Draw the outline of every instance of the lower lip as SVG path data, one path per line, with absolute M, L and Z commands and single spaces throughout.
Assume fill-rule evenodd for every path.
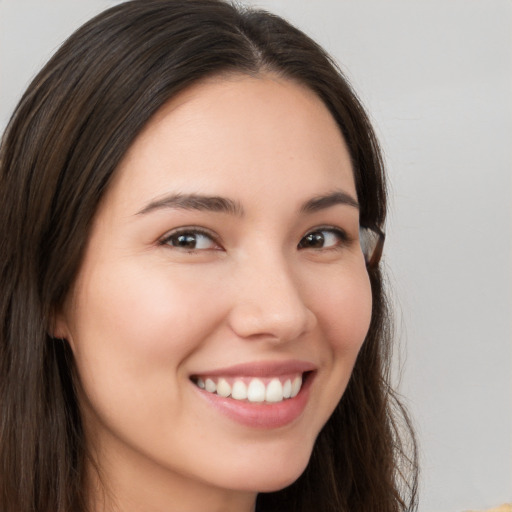
M 197 391 L 213 406 L 220 412 L 236 422 L 246 426 L 262 429 L 274 429 L 285 426 L 291 423 L 301 415 L 305 408 L 309 398 L 309 391 L 314 377 L 314 373 L 309 373 L 298 394 L 293 398 L 286 399 L 280 402 L 267 404 L 265 403 L 254 403 L 227 398 L 203 390 L 193 384 Z

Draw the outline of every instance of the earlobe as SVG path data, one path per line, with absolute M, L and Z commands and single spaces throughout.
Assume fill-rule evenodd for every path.
M 48 333 L 51 338 L 67 340 L 70 341 L 70 333 L 65 315 L 61 308 L 52 311 L 48 328 Z

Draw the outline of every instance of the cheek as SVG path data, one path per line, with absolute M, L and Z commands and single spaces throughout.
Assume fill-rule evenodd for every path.
M 347 271 L 337 279 L 330 279 L 323 288 L 323 293 L 316 293 L 316 315 L 325 336 L 334 352 L 338 354 L 352 356 L 354 360 L 366 336 L 370 324 L 372 309 L 372 293 L 368 274 L 365 265 L 361 268 L 357 268 Z
M 314 312 L 317 319 L 320 360 L 320 371 L 317 377 L 318 389 L 322 390 L 315 398 L 317 408 L 313 411 L 310 430 L 310 438 L 314 439 L 329 418 L 342 397 L 349 382 L 356 359 L 366 337 L 370 323 L 372 308 L 372 295 L 368 273 L 363 261 L 362 265 L 357 263 L 325 276 L 317 273 L 316 278 L 309 281 L 310 287 L 307 291 L 310 297 L 310 307 Z
M 184 379 L 186 359 L 206 341 L 221 317 L 218 306 L 211 299 L 213 292 L 208 285 L 190 288 L 190 276 L 163 268 L 141 265 L 124 265 L 121 260 L 114 270 L 106 265 L 84 270 L 75 290 L 70 333 L 72 346 L 87 409 L 104 424 L 117 431 L 122 424 L 129 425 L 131 430 L 143 432 L 154 427 L 144 419 L 167 421 L 159 411 L 172 411 L 175 418 L 179 415 L 183 389 L 188 380 Z
M 125 268 L 120 264 L 113 273 L 105 269 L 99 269 L 92 274 L 90 278 L 84 281 L 77 295 L 76 307 L 77 315 L 77 351 L 87 350 L 89 343 L 95 345 L 94 349 L 99 349 L 103 352 L 111 348 L 116 358 L 134 358 L 140 362 L 147 360 L 153 363 L 172 360 L 177 362 L 198 344 L 202 342 L 202 338 L 216 320 L 208 312 L 208 306 L 211 302 L 211 292 L 201 287 L 191 288 L 185 276 L 168 272 L 157 272 L 153 269 L 136 268 L 129 266 Z M 199 323 L 197 312 L 202 311 Z

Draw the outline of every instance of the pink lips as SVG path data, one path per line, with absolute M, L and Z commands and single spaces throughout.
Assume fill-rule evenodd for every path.
M 205 372 L 197 373 L 215 377 L 220 376 L 236 377 L 237 376 L 260 377 L 269 377 L 278 376 L 286 374 L 310 372 L 316 370 L 316 366 L 311 363 L 300 361 L 291 360 L 291 361 L 278 362 L 274 361 L 265 362 L 245 363 L 223 368 L 212 370 Z
M 246 363 L 194 374 L 210 377 L 249 377 L 266 379 L 291 374 L 302 374 L 304 382 L 298 394 L 294 397 L 275 403 L 256 403 L 243 400 L 235 400 L 230 397 L 226 398 L 199 388 L 195 385 L 195 388 L 202 398 L 224 415 L 238 423 L 250 427 L 264 429 L 273 429 L 286 426 L 299 417 L 305 408 L 309 397 L 309 391 L 315 376 L 316 366 L 307 362 L 291 360 L 283 362 L 266 362 Z

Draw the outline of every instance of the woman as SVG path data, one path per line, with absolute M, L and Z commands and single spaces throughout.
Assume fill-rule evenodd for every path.
M 405 454 L 395 413 L 408 420 L 389 386 L 389 322 L 379 267 L 386 207 L 385 180 L 377 142 L 363 109 L 340 72 L 316 44 L 281 19 L 264 12 L 246 11 L 216 0 L 135 0 L 112 8 L 85 25 L 68 40 L 30 85 L 5 132 L 1 152 L 1 351 L 1 507 L 3 511 L 263 511 L 408 511 L 415 506 L 416 478 L 414 443 L 411 458 Z

